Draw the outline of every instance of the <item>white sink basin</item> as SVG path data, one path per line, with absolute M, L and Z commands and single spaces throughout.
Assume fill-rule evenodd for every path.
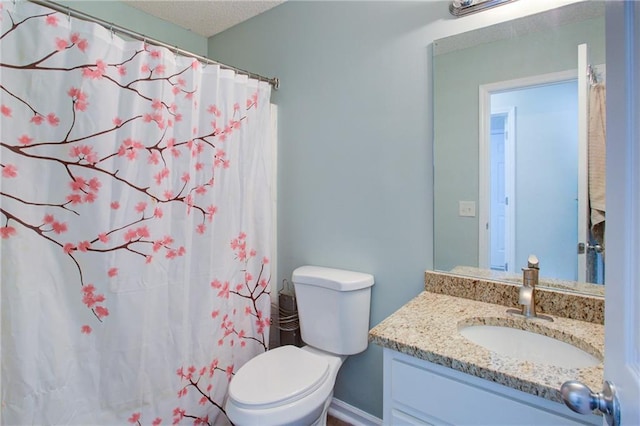
M 594 366 L 600 364 L 601 360 L 586 352 L 572 345 L 550 337 L 527 331 L 504 326 L 484 325 L 469 325 L 459 328 L 460 334 L 471 341 L 493 352 L 522 360 L 568 368 L 580 368 Z

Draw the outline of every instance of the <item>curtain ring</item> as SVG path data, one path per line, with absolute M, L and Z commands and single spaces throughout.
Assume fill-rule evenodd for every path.
M 67 7 L 67 16 L 68 22 L 70 22 L 71 16 L 71 12 L 70 7 Z
M 111 23 L 110 27 L 109 31 L 110 29 L 111 38 L 113 41 L 114 35 L 113 23 Z

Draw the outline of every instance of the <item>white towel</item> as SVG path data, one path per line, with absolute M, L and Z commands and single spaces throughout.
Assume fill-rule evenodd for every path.
M 589 108 L 588 156 L 588 167 L 589 197 L 591 212 L 591 228 L 596 239 L 600 244 L 604 245 L 604 227 L 606 206 L 605 205 L 606 167 L 606 115 L 605 104 L 606 92 L 604 84 L 599 83 L 592 86 L 590 91 Z

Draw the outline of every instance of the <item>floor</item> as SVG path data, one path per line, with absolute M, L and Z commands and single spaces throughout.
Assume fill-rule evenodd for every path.
M 328 416 L 327 421 L 327 426 L 352 426 L 350 423 L 346 422 L 331 416 Z

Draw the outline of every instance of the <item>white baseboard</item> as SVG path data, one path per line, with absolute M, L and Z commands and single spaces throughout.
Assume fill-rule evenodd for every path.
M 328 410 L 328 414 L 338 419 L 349 423 L 355 426 L 378 426 L 382 425 L 382 420 L 368 413 L 342 401 L 332 397 L 332 400 Z

